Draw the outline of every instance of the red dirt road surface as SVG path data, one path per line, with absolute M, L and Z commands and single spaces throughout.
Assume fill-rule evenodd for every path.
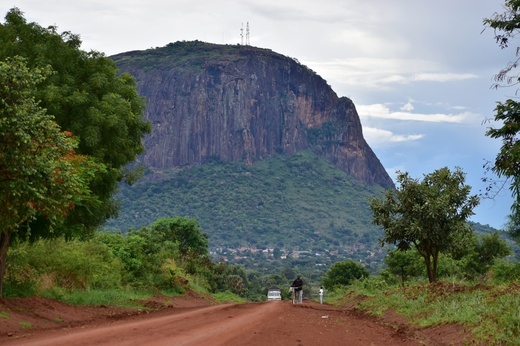
M 305 302 L 301 305 L 295 305 L 287 301 L 235 304 L 209 305 L 190 307 L 176 307 L 174 302 L 167 308 L 147 313 L 111 316 L 106 312 L 104 318 L 100 316 L 91 318 L 89 323 L 83 324 L 76 322 L 66 326 L 18 331 L 5 331 L 0 318 L 0 345 L 39 345 L 168 345 L 247 345 L 256 346 L 295 345 L 299 346 L 324 345 L 451 345 L 462 344 L 463 340 L 460 335 L 450 339 L 450 334 L 432 330 L 428 333 L 408 327 L 404 324 L 377 319 L 351 308 L 331 306 L 314 302 Z M 0 300 L 0 310 L 12 308 L 9 303 Z M 59 307 L 55 307 L 55 313 L 59 313 Z

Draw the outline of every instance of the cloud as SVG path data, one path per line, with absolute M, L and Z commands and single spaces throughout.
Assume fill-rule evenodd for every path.
M 400 109 L 404 111 L 410 111 L 414 110 L 414 107 L 412 103 L 410 102 L 408 102 L 408 103 L 401 107 Z
M 477 74 L 473 73 L 457 72 L 447 72 L 442 70 L 447 69 L 436 62 L 432 61 L 417 59 L 399 58 L 360 58 L 354 57 L 349 58 L 319 61 L 305 61 L 304 58 L 300 60 L 315 70 L 326 79 L 335 83 L 347 85 L 358 88 L 362 87 L 370 89 L 388 89 L 396 86 L 424 82 L 445 83 L 469 80 L 479 78 Z
M 358 105 L 356 108 L 360 118 L 380 118 L 390 120 L 396 120 L 415 121 L 426 122 L 449 123 L 466 123 L 473 119 L 476 116 L 470 112 L 464 112 L 457 114 L 449 114 L 437 113 L 431 114 L 417 113 L 398 111 L 391 111 L 389 107 L 383 104 L 373 104 L 369 105 Z M 410 108 L 411 104 L 408 104 L 403 107 Z
M 400 143 L 405 142 L 416 141 L 421 139 L 425 136 L 422 134 L 418 134 L 406 135 L 396 134 L 388 130 L 381 129 L 379 128 L 367 127 L 363 126 L 363 132 L 365 140 L 369 143 L 372 148 L 376 148 L 385 145 L 389 143 Z
M 419 73 L 412 76 L 411 79 L 414 81 L 419 81 L 442 82 L 446 82 L 471 79 L 478 78 L 480 77 L 476 74 L 466 73 Z

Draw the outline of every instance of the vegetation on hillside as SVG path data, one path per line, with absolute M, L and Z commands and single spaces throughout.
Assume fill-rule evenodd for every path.
M 118 54 L 111 57 L 118 65 L 126 70 L 127 65 L 136 66 L 142 69 L 153 68 L 159 66 L 187 70 L 198 70 L 203 66 L 207 66 L 217 62 L 222 63 L 224 56 L 226 61 L 231 61 L 235 63 L 246 58 L 247 55 L 267 55 L 281 57 L 283 56 L 268 49 L 250 46 L 238 45 L 231 45 L 213 44 L 196 40 L 194 41 L 180 41 L 169 43 L 164 47 L 160 47 L 141 51 L 135 51 Z M 312 74 L 316 75 L 316 73 L 306 66 L 301 65 Z M 293 60 L 299 63 L 295 58 Z
M 286 247 L 306 250 L 315 244 L 343 246 L 376 232 L 378 228 L 372 225 L 368 199 L 381 193 L 381 188 L 364 185 L 306 150 L 293 156 L 280 155 L 257 163 L 251 166 L 236 162 L 213 162 L 168 173 L 151 174 L 134 186 L 123 186 L 117 196 L 122 202 L 120 216 L 108 222 L 106 228 L 112 230 L 124 230 L 139 227 L 161 217 L 178 215 L 197 219 L 207 234 L 212 247 L 222 246 L 237 247 L 248 245 Z
M 308 150 L 292 156 L 278 155 L 248 166 L 237 162 L 222 162 L 215 160 L 206 164 L 166 173 L 147 174 L 143 180 L 132 186 L 123 186 L 117 196 L 122 201 L 120 216 L 106 223 L 106 230 L 122 232 L 153 222 L 157 218 L 179 216 L 197 219 L 208 238 L 210 250 L 215 260 L 223 260 L 251 269 L 259 270 L 259 262 L 265 274 L 287 267 L 295 268 L 303 275 L 318 280 L 328 266 L 336 261 L 351 258 L 362 262 L 375 271 L 382 265 L 382 251 L 377 243 L 382 231 L 373 224 L 368 199 L 382 194 L 382 188 L 362 184 Z

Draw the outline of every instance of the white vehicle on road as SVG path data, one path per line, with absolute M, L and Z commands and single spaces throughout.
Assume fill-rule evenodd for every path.
M 282 300 L 281 293 L 281 289 L 276 286 L 272 286 L 268 288 L 267 300 L 269 301 Z

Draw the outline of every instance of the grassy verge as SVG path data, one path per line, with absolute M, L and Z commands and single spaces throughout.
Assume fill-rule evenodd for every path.
M 413 325 L 424 327 L 453 323 L 462 324 L 472 331 L 475 341 L 480 343 L 503 344 L 520 344 L 520 284 L 516 283 L 489 286 L 478 284 L 447 282 L 438 282 L 434 284 L 416 284 L 405 287 L 381 287 L 375 290 L 371 281 L 376 279 L 371 279 L 354 284 L 349 291 L 336 295 L 332 299 L 336 304 L 340 304 L 354 295 L 362 295 L 366 297 L 356 307 L 381 317 L 386 310 L 392 310 L 401 315 L 406 316 Z
M 65 290 L 57 288 L 45 291 L 40 293 L 40 296 L 61 301 L 73 305 L 91 305 L 95 306 L 102 305 L 115 306 L 133 308 L 144 308 L 140 305 L 140 301 L 150 298 L 153 294 L 144 292 L 140 292 L 121 290 Z
M 247 300 L 231 292 L 227 291 L 228 292 L 221 292 L 213 294 L 212 295 L 218 303 L 242 303 L 247 302 Z

